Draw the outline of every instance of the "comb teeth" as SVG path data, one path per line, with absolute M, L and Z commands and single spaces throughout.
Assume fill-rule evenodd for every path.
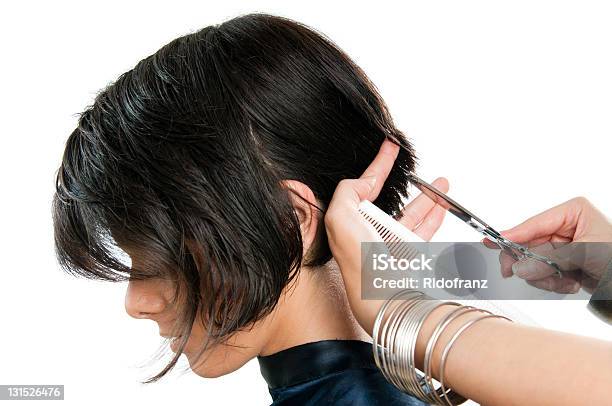
M 358 210 L 362 215 L 375 229 L 393 256 L 397 258 L 413 258 L 421 253 L 409 244 L 404 244 L 407 242 L 425 242 L 420 237 L 413 233 L 401 224 L 392 218 L 369 201 L 364 200 L 360 202 Z

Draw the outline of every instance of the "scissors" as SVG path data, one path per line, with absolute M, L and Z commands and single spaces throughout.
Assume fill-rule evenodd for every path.
M 485 236 L 490 241 L 498 246 L 515 260 L 518 261 L 527 258 L 533 259 L 544 263 L 554 268 L 558 277 L 562 278 L 562 271 L 558 264 L 545 256 L 532 252 L 526 247 L 510 240 L 504 237 L 498 232 L 482 220 L 451 198 L 432 185 L 424 181 L 415 175 L 410 173 L 409 181 L 433 201 L 450 212 L 464 222 Z

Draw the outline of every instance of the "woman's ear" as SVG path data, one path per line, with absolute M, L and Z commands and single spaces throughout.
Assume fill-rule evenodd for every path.
M 285 180 L 281 183 L 288 189 L 292 204 L 300 222 L 300 226 L 304 248 L 304 256 L 312 246 L 317 236 L 317 230 L 320 224 L 320 212 L 318 208 L 319 204 L 312 191 L 308 186 L 303 183 L 296 180 Z

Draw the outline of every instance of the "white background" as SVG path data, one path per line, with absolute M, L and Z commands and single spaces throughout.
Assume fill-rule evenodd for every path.
M 107 404 L 113 402 L 145 404 L 270 404 L 270 397 L 255 360 L 232 375 L 209 381 L 191 374 L 174 373 L 161 383 L 143 386 L 138 383 L 163 364 L 140 368 L 161 344 L 154 322 L 132 320 L 123 311 L 124 286 L 73 279 L 60 273 L 53 254 L 50 203 L 64 142 L 76 124 L 76 116 L 105 85 L 174 38 L 243 13 L 262 11 L 294 18 L 325 33 L 353 57 L 379 88 L 398 124 L 413 141 L 421 159 L 419 174 L 429 180 L 442 174 L 451 180 L 451 195 L 499 229 L 507 228 L 538 212 L 577 195 L 585 195 L 610 216 L 612 212 L 610 185 L 610 136 L 612 132 L 612 6 L 604 1 L 545 1 L 345 2 L 222 2 L 39 2 L 23 1 L 4 5 L 0 18 L 1 57 L 0 134 L 1 195 L 0 358 L 0 384 L 65 384 L 67 404 Z M 586 302 L 515 304 L 543 326 L 606 339 L 612 338 L 612 328 L 596 320 L 585 308 Z M 449 217 L 437 239 L 478 241 L 478 235 Z

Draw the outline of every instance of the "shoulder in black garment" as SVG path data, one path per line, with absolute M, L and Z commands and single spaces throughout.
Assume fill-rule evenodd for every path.
M 372 353 L 372 343 L 356 340 L 324 340 L 292 347 L 274 354 L 258 357 L 261 373 L 267 383 L 274 405 L 397 405 L 422 406 L 427 404 L 401 391 L 386 380 L 376 365 Z

